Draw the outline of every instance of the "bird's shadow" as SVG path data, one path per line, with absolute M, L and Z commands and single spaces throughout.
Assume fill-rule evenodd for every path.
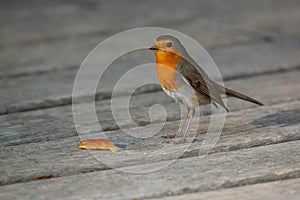
M 278 112 L 274 114 L 267 115 L 251 122 L 251 124 L 252 124 L 259 127 L 264 127 L 273 126 L 277 125 L 281 127 L 293 125 L 298 124 L 300 123 L 300 109 L 296 109 L 294 110 L 287 110 Z

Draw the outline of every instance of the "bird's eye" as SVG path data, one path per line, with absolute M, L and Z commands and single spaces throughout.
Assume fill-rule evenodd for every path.
M 172 42 L 168 42 L 167 45 L 167 47 L 170 47 L 168 48 L 172 47 Z

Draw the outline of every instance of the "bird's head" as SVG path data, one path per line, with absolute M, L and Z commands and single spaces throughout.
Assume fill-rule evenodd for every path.
M 187 51 L 185 49 L 178 39 L 172 36 L 168 35 L 163 35 L 161 36 L 160 36 L 154 40 L 154 46 L 150 47 L 149 49 L 154 51 L 156 56 L 157 61 L 161 61 L 173 59 L 176 60 L 182 60 L 183 53 Z

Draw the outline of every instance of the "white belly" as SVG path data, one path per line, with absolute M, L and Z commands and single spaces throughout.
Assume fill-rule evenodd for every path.
M 162 88 L 166 94 L 174 99 L 177 103 L 181 103 L 189 107 L 194 107 L 198 105 L 198 100 L 196 95 L 194 91 L 191 87 L 185 88 L 187 87 L 182 88 L 182 87 L 174 91 L 172 91 L 166 90 L 163 86 Z

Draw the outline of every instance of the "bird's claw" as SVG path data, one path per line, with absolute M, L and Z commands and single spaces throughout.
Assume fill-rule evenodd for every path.
M 162 135 L 161 137 L 165 139 L 172 139 L 176 137 L 176 135 Z

